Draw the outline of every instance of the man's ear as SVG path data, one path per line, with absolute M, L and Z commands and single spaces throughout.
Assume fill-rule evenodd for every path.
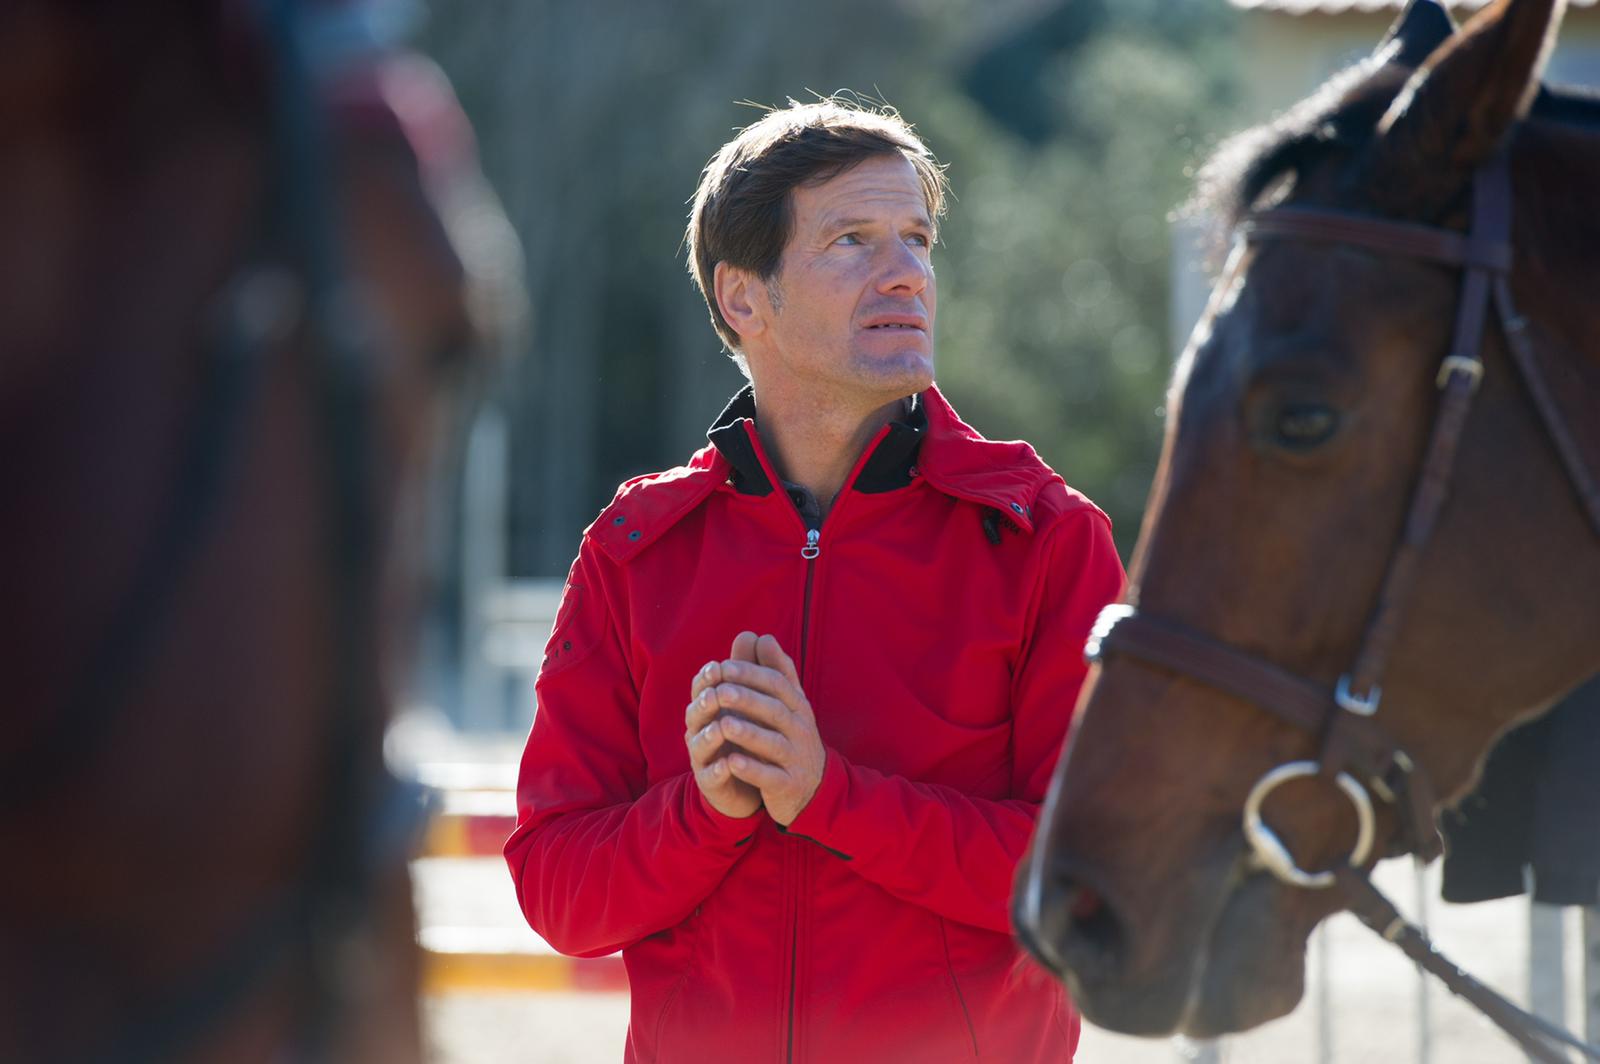
M 763 283 L 752 272 L 720 260 L 714 267 L 713 282 L 714 294 L 721 316 L 743 341 L 764 331 L 766 302 Z

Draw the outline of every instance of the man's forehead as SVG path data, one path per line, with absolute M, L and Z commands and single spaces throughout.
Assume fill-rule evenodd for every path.
M 818 224 L 864 223 L 882 220 L 884 215 L 911 216 L 925 224 L 930 223 L 924 189 L 916 171 L 909 161 L 899 156 L 871 158 L 822 182 L 798 187 L 794 191 L 797 214 Z

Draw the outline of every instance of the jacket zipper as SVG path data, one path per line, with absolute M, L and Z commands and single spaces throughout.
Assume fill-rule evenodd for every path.
M 797 669 L 803 681 L 805 674 L 809 637 L 810 617 L 816 561 L 820 555 L 820 528 L 807 529 L 805 543 L 800 552 L 806 566 L 801 622 L 801 633 Z M 790 985 L 788 1012 L 786 1062 L 794 1064 L 799 924 L 799 891 L 793 897 L 794 910 L 792 914 Z M 802 863 L 808 857 L 803 850 L 795 854 Z M 803 874 L 798 877 L 803 883 Z
M 820 555 L 820 529 L 808 529 L 805 546 L 801 548 L 801 555 L 806 561 L 806 574 L 803 597 L 801 627 L 801 636 L 797 666 L 800 674 L 804 678 L 809 636 L 809 618 L 811 607 L 813 583 L 816 560 Z
M 795 1051 L 795 1020 L 797 989 L 800 888 L 809 854 L 805 847 L 793 851 L 800 864 L 795 872 L 796 888 L 791 894 L 788 904 L 788 916 L 791 921 L 791 954 L 786 1053 L 787 1064 L 793 1064 Z M 816 562 L 820 554 L 820 528 L 809 528 L 797 507 L 790 506 L 806 535 L 800 554 L 807 564 L 802 606 L 800 643 L 797 668 L 803 684 L 806 678 L 811 605 Z M 862 468 L 887 433 L 889 428 L 884 425 L 865 448 L 831 508 L 835 512 L 844 501 Z M 765 458 L 761 442 L 752 422 L 747 422 L 746 432 L 760 460 L 770 485 L 776 486 L 782 482 Z

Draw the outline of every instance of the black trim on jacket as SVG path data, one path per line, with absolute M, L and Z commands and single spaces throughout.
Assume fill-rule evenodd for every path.
M 853 484 L 853 489 L 866 494 L 881 494 L 907 486 L 914 475 L 916 457 L 928 423 L 926 410 L 918 395 L 912 395 L 906 415 L 890 423 L 888 434 L 880 441 Z M 733 470 L 730 481 L 740 494 L 765 496 L 773 490 L 749 436 L 742 427 L 742 421 L 756 421 L 756 407 L 752 387 L 748 385 L 732 398 L 707 432 L 707 438 L 729 462 Z M 785 485 L 792 496 L 795 486 Z

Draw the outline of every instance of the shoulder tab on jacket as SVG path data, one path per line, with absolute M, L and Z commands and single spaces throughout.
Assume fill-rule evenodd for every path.
M 728 478 L 728 462 L 710 445 L 695 453 L 687 464 L 668 470 L 631 479 L 621 485 L 613 499 L 584 532 L 614 563 L 626 563 L 662 535 Z
M 1021 531 L 1032 533 L 1037 525 L 1035 510 L 1039 496 L 1049 484 L 1062 482 L 1028 443 L 1021 441 L 991 441 L 963 422 L 935 386 L 921 394 L 928 413 L 929 425 L 918 459 L 918 467 L 929 484 L 944 493 L 998 511 L 1003 518 Z
M 1048 481 L 1041 486 L 1033 505 L 1034 523 L 1041 528 L 1062 517 L 1082 511 L 1097 513 L 1110 527 L 1110 518 L 1101 508 L 1086 496 L 1065 483 L 1059 475 L 1052 473 Z

